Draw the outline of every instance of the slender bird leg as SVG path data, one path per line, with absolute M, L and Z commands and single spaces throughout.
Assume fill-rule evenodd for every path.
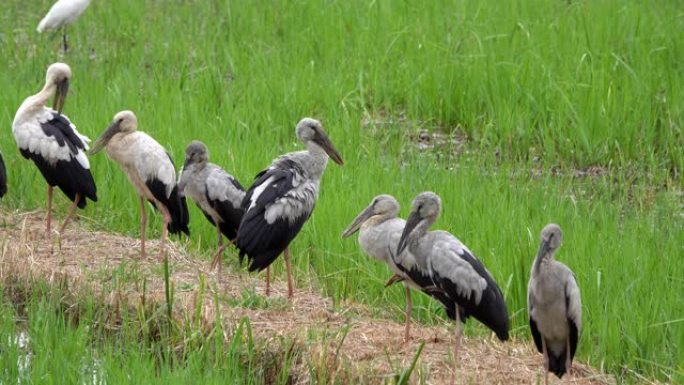
M 48 197 L 47 218 L 47 226 L 46 230 L 48 238 L 49 240 L 51 237 L 51 214 L 52 204 L 53 190 L 53 186 L 48 185 Z
M 572 363 L 570 345 L 570 339 L 568 338 L 566 338 L 566 370 L 569 375 L 571 369 Z
M 454 356 L 454 371 L 452 372 L 451 383 L 452 385 L 455 384 L 456 367 L 458 364 L 458 356 L 460 348 L 461 339 L 462 331 L 459 308 L 458 305 L 455 305 L 455 314 L 456 328 L 455 333 Z
M 288 285 L 288 298 L 292 300 L 293 294 L 293 285 L 291 269 L 291 257 L 289 249 L 289 247 L 290 246 L 286 247 L 284 253 L 287 273 Z
M 81 198 L 81 195 L 77 193 L 75 197 L 75 199 L 72 203 L 69 209 L 68 214 L 62 225 L 60 229 L 60 237 L 64 232 L 66 227 L 73 215 L 77 206 L 77 205 Z
M 162 235 L 160 247 L 160 258 L 162 261 L 167 257 L 166 250 L 166 243 L 168 236 L 168 226 L 171 221 L 171 216 L 167 208 L 162 204 L 158 201 L 158 207 L 163 214 L 164 222 L 164 226 L 162 230 Z
M 212 261 L 210 269 L 211 270 L 215 269 L 218 265 L 218 270 L 219 276 L 221 273 L 221 257 L 223 252 L 225 248 L 223 244 L 223 237 L 220 229 L 217 225 L 218 239 L 218 247 L 215 255 Z
M 145 238 L 146 224 L 147 220 L 145 202 L 145 198 L 141 196 L 140 198 L 141 208 L 141 252 L 140 256 L 142 260 L 143 259 L 145 258 Z
M 266 296 L 269 296 L 270 294 L 270 266 L 266 268 L 266 285 L 265 292 Z
M 66 28 L 65 26 L 62 30 L 63 50 L 64 54 L 66 54 L 68 50 L 67 37 L 66 32 Z
M 408 285 L 403 286 L 406 290 L 406 325 L 404 329 L 404 342 L 408 342 L 411 338 L 410 334 L 411 332 L 411 313 L 413 310 L 413 304 L 411 301 L 411 289 L 409 289 Z
M 545 382 L 544 380 L 545 385 L 548 385 L 548 381 L 549 363 L 548 354 L 546 344 L 544 338 L 542 338 L 542 349 L 544 361 L 544 368 L 545 374 L 544 373 Z

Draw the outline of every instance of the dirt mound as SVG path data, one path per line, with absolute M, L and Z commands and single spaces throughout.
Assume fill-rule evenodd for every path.
M 308 371 L 312 362 L 324 362 L 330 372 L 328 381 L 332 383 L 334 378 L 344 383 L 387 383 L 410 363 L 423 340 L 425 345 L 410 383 L 419 383 L 419 378 L 430 384 L 448 384 L 453 370 L 453 324 L 428 327 L 414 324 L 411 331 L 412 341 L 403 343 L 403 324 L 369 317 L 370 312 L 361 305 L 351 305 L 348 311 L 335 310 L 331 300 L 311 291 L 296 290 L 293 302 L 287 301 L 285 282 L 273 281 L 271 298 L 266 299 L 260 294 L 264 287 L 262 278 L 224 270 L 221 276 L 209 271 L 209 261 L 191 257 L 179 244 L 171 243 L 168 256 L 174 290 L 174 315 L 180 319 L 197 318 L 208 328 L 219 319 L 228 340 L 242 318 L 249 317 L 255 338 L 267 341 L 284 337 L 297 342 L 302 351 L 289 376 L 296 384 L 310 383 Z M 67 281 L 69 289 L 77 295 L 101 296 L 108 304 L 124 301 L 129 304 L 139 301 L 165 301 L 162 265 L 158 257 L 158 241 L 149 241 L 148 257 L 139 260 L 139 240 L 109 233 L 88 231 L 77 221 L 71 224 L 61 239 L 61 250 L 54 235 L 51 243 L 45 235 L 43 213 L 0 214 L 5 227 L 0 228 L 0 239 L 3 245 L 0 260 L 0 278 L 4 283 L 9 279 L 31 282 L 37 278 L 52 283 Z M 501 343 L 493 337 L 481 339 L 464 337 L 456 373 L 456 383 L 461 384 L 485 383 L 492 384 L 532 384 L 542 381 L 541 356 L 527 340 Z M 612 384 L 614 380 L 581 363 L 576 363 L 571 374 L 562 380 L 567 384 Z

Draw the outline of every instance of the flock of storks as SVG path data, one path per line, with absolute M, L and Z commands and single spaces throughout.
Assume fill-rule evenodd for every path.
M 249 271 L 266 270 L 266 295 L 270 292 L 269 266 L 283 252 L 286 266 L 289 298 L 293 295 L 289 245 L 312 213 L 318 196 L 320 181 L 329 158 L 341 166 L 344 162 L 317 119 L 304 118 L 296 126 L 296 134 L 307 150 L 283 154 L 257 175 L 251 187 L 245 190 L 235 178 L 220 167 L 209 162 L 209 151 L 201 141 L 193 141 L 186 147 L 184 164 L 177 179 L 174 163 L 164 147 L 147 134 L 138 130 L 138 120 L 132 111 L 117 112 L 109 126 L 89 150 L 89 139 L 78 132 L 70 120 L 62 113 L 72 75 L 70 67 L 63 63 L 54 63 L 48 68 L 44 87 L 37 94 L 27 97 L 17 111 L 11 127 L 21 154 L 35 163 L 48 184 L 47 235 L 51 237 L 51 219 L 53 188 L 57 187 L 73 202 L 59 231 L 60 237 L 77 208 L 85 208 L 87 200 L 97 201 L 95 181 L 91 173 L 88 156 L 105 149 L 109 158 L 118 163 L 138 193 L 141 207 L 141 256 L 145 256 L 146 200 L 163 215 L 160 255 L 165 258 L 167 233 L 189 233 L 186 196 L 191 198 L 217 230 L 218 245 L 211 268 L 218 266 L 225 247 L 224 236 L 237 248 L 241 262 L 246 255 L 249 262 Z M 469 316 L 477 319 L 504 341 L 509 338 L 509 318 L 502 292 L 487 269 L 468 248 L 448 231 L 428 231 L 441 213 L 441 199 L 433 192 L 422 192 L 414 199 L 408 220 L 399 219 L 400 204 L 391 195 L 377 195 L 341 234 L 345 238 L 359 231 L 358 242 L 366 254 L 388 264 L 394 274 L 385 286 L 402 281 L 406 290 L 406 312 L 405 339 L 410 339 L 411 289 L 419 290 L 438 301 L 444 308 L 448 317 L 456 321 L 455 359 L 458 355 L 462 324 Z M 570 367 L 576 351 L 581 324 L 581 305 L 579 289 L 573 271 L 553 258 L 562 241 L 561 228 L 550 223 L 541 231 L 541 245 L 532 267 L 528 288 L 528 308 L 530 328 L 537 349 L 543 354 L 546 384 L 549 370 L 561 378 Z M 5 169 L 0 156 L 0 197 L 7 191 Z M 89 3 L 83 0 L 58 0 L 53 9 L 61 3 Z M 52 109 L 46 106 L 54 98 Z

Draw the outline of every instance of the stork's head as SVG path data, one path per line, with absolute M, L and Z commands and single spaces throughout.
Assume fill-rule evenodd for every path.
M 120 112 L 115 115 L 112 122 L 99 138 L 95 142 L 90 152 L 91 155 L 94 155 L 107 145 L 110 140 L 118 133 L 128 133 L 137 130 L 137 118 L 132 111 L 125 110 Z
M 315 144 L 321 148 L 339 165 L 343 165 L 343 160 L 324 131 L 321 123 L 317 120 L 310 118 L 304 118 L 296 125 L 296 134 L 302 143 L 308 146 L 310 142 Z
M 441 199 L 433 192 L 427 191 L 419 194 L 412 202 L 412 209 L 405 226 L 397 250 L 397 255 L 401 254 L 407 245 L 409 236 L 417 226 L 425 229 L 428 227 L 439 217 L 441 209 Z
M 186 148 L 185 153 L 185 162 L 183 168 L 185 169 L 189 166 L 193 164 L 199 164 L 208 162 L 209 153 L 207 148 L 205 144 L 200 141 L 195 140 L 190 143 Z
M 46 87 L 56 87 L 55 97 L 53 105 L 53 108 L 61 114 L 63 109 L 66 96 L 68 92 L 70 79 L 72 75 L 70 67 L 66 64 L 57 62 L 49 66 L 46 75 Z
M 549 253 L 552 253 L 559 248 L 562 242 L 562 232 L 560 228 L 557 224 L 552 223 L 545 226 L 541 233 L 541 243 L 539 253 L 541 255 L 545 255 Z
M 378 195 L 373 200 L 370 205 L 365 208 L 344 231 L 342 235 L 343 238 L 348 237 L 358 231 L 367 220 L 375 216 L 380 216 L 387 219 L 394 218 L 398 215 L 400 208 L 398 201 L 392 195 Z

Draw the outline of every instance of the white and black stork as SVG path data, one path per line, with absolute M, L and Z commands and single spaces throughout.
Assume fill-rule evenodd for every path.
M 149 200 L 162 214 L 164 219 L 160 250 L 161 259 L 166 257 L 165 246 L 168 233 L 175 234 L 184 233 L 189 235 L 188 223 L 189 219 L 187 207 L 185 200 L 178 192 L 175 167 L 171 157 L 161 145 L 146 133 L 137 130 L 138 125 L 136 115 L 130 111 L 121 111 L 115 115 L 111 124 L 97 140 L 93 146 L 90 154 L 95 154 L 105 147 L 109 158 L 118 163 L 136 189 L 140 197 L 141 215 L 141 257 L 145 257 L 145 231 L 147 218 L 144 201 Z
M 553 372 L 559 379 L 570 369 L 576 350 L 581 329 L 581 318 L 582 314 L 580 292 L 576 279 L 572 271 L 565 265 L 554 259 L 555 253 L 562 243 L 562 233 L 560 227 L 555 224 L 549 224 L 542 230 L 540 247 L 531 271 L 528 287 L 528 310 L 531 332 L 538 351 L 543 354 L 545 371 L 545 384 L 548 384 L 548 372 Z
M 339 165 L 343 165 L 343 160 L 324 131 L 320 122 L 310 118 L 304 118 L 296 125 L 296 134 L 300 141 L 306 146 L 307 150 L 285 154 L 274 160 L 270 166 L 258 174 L 254 183 L 248 190 L 243 203 L 245 210 L 237 235 L 236 242 L 241 261 L 246 254 L 249 260 L 249 271 L 253 271 L 267 269 L 266 278 L 266 295 L 270 292 L 270 277 L 268 266 L 284 251 L 288 282 L 288 297 L 292 297 L 293 292 L 290 259 L 289 245 L 312 213 L 318 196 L 320 181 L 330 156 Z
M 27 159 L 33 160 L 48 184 L 47 234 L 49 238 L 51 231 L 51 218 L 53 191 L 55 185 L 60 188 L 72 203 L 67 216 L 60 230 L 61 235 L 77 207 L 86 208 L 86 198 L 97 202 L 96 186 L 90 170 L 89 161 L 85 152 L 88 148 L 89 139 L 79 133 L 71 122 L 62 112 L 71 76 L 71 68 L 63 63 L 54 63 L 48 67 L 45 86 L 40 92 L 25 99 L 16 113 L 12 126 L 14 137 L 22 155 Z M 45 104 L 54 96 L 54 109 L 48 108 Z
M 187 147 L 185 153 L 185 161 L 179 178 L 178 189 L 182 196 L 188 196 L 192 198 L 208 220 L 217 228 L 218 238 L 218 248 L 211 265 L 212 269 L 218 265 L 220 271 L 220 258 L 224 249 L 223 240 L 223 235 L 232 243 L 235 239 L 244 211 L 242 207 L 242 202 L 245 196 L 245 190 L 235 178 L 220 167 L 209 162 L 209 153 L 205 144 L 199 141 L 193 141 Z
M 439 216 L 441 209 L 441 200 L 434 192 L 422 192 L 413 200 L 411 213 L 407 221 L 398 246 L 397 255 L 401 256 L 406 247 L 416 259 L 418 265 L 426 267 L 433 284 L 455 303 L 456 337 L 454 352 L 455 360 L 458 355 L 462 330 L 461 323 L 471 316 L 478 320 L 493 331 L 501 341 L 509 339 L 509 318 L 502 292 L 486 268 L 465 245 L 449 232 L 443 231 L 427 231 Z
M 423 292 L 438 300 L 444 307 L 449 318 L 455 319 L 455 303 L 443 292 L 437 289 L 433 283 L 426 265 L 421 265 L 407 248 L 400 255 L 396 255 L 397 247 L 406 223 L 403 219 L 397 217 L 401 208 L 398 202 L 393 196 L 384 194 L 375 197 L 369 206 L 365 208 L 343 232 L 342 237 L 345 238 L 359 231 L 358 243 L 366 254 L 387 264 L 394 273 L 393 277 L 387 282 L 386 286 L 400 281 L 404 283 L 406 296 L 405 341 L 410 340 L 410 323 L 412 308 L 411 293 L 410 289 L 415 289 Z
M 53 30 L 62 29 L 62 36 L 63 50 L 65 53 L 68 49 L 66 30 L 67 26 L 74 22 L 85 10 L 90 5 L 90 0 L 59 0 L 55 2 L 46 15 L 39 23 L 36 30 L 40 33 L 47 30 Z

